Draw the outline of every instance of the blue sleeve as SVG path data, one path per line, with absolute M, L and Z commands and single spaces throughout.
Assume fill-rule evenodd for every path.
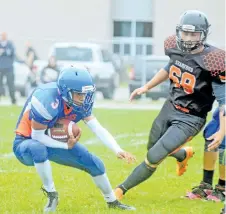
M 41 90 L 36 90 L 32 96 L 31 101 L 31 111 L 30 115 L 31 119 L 34 119 L 35 121 L 44 125 L 47 125 L 58 113 L 59 100 L 55 99 L 53 99 L 55 98 L 47 95 L 49 95 L 48 92 Z
M 219 115 L 220 111 L 219 106 L 213 113 L 213 119 L 219 122 Z
M 219 104 L 219 106 L 225 105 L 225 84 L 218 83 L 216 82 L 212 82 L 212 86 L 214 94 L 216 99 Z

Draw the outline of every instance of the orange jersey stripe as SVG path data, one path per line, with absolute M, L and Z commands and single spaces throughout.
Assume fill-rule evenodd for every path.
M 22 117 L 18 126 L 18 127 L 15 132 L 17 133 L 15 134 L 21 135 L 26 137 L 30 137 L 31 135 L 31 120 L 29 120 L 29 116 L 30 110 L 29 110 L 25 112 Z

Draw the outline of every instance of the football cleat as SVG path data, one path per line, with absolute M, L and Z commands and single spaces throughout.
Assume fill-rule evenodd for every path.
M 118 199 L 119 201 L 123 199 L 124 194 L 122 189 L 119 187 L 117 187 L 114 191 L 117 201 Z
M 120 203 L 118 200 L 116 200 L 112 202 L 107 202 L 109 208 L 113 209 L 128 210 L 136 210 L 136 208 L 131 206 Z
M 178 176 L 179 176 L 183 175 L 187 168 L 188 163 L 187 165 L 187 163 L 189 159 L 193 157 L 194 151 L 193 153 L 193 148 L 191 147 L 185 147 L 184 149 L 186 153 L 186 156 L 184 160 L 180 162 L 178 160 L 177 162 L 177 166 L 176 171 Z
M 225 188 L 224 186 L 216 185 L 215 188 L 210 195 L 207 196 L 207 199 L 212 201 L 219 202 L 224 202 L 225 200 Z
M 209 184 L 202 181 L 199 186 L 194 187 L 190 193 L 189 191 L 186 195 L 186 198 L 191 199 L 207 199 L 207 196 L 211 194 L 213 190 L 212 186 Z
M 47 191 L 43 188 L 41 188 L 43 192 L 47 197 L 48 199 L 47 203 L 44 208 L 44 213 L 53 212 L 55 211 L 58 204 L 58 192 L 54 191 L 56 192 L 49 192 Z

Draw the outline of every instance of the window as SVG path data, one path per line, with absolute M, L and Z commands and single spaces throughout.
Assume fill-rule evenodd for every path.
M 143 45 L 138 44 L 137 46 L 136 44 L 136 55 L 142 55 L 143 53 Z
M 114 36 L 117 37 L 130 37 L 131 35 L 131 22 L 127 21 L 114 21 Z
M 124 55 L 130 55 L 130 44 L 124 44 Z
M 146 55 L 151 55 L 152 53 L 152 45 L 147 45 L 146 48 Z
M 113 52 L 117 54 L 121 53 L 120 52 L 120 45 L 118 44 L 114 44 L 113 47 Z
M 101 50 L 103 59 L 103 62 L 110 62 L 111 61 L 111 57 L 109 52 L 105 50 Z
M 153 37 L 153 23 L 151 22 L 136 22 L 136 37 Z
M 92 50 L 89 48 L 71 47 L 57 47 L 54 52 L 54 56 L 56 57 L 56 60 L 75 61 L 93 61 Z

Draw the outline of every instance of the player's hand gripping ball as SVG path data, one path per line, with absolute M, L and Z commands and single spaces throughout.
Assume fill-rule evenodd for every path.
M 72 121 L 65 119 L 60 119 L 55 123 L 54 127 L 51 128 L 47 130 L 47 134 L 53 139 L 64 143 L 67 143 L 69 148 L 72 148 L 74 145 L 79 139 L 81 135 L 81 130 L 77 125 L 77 124 Z

